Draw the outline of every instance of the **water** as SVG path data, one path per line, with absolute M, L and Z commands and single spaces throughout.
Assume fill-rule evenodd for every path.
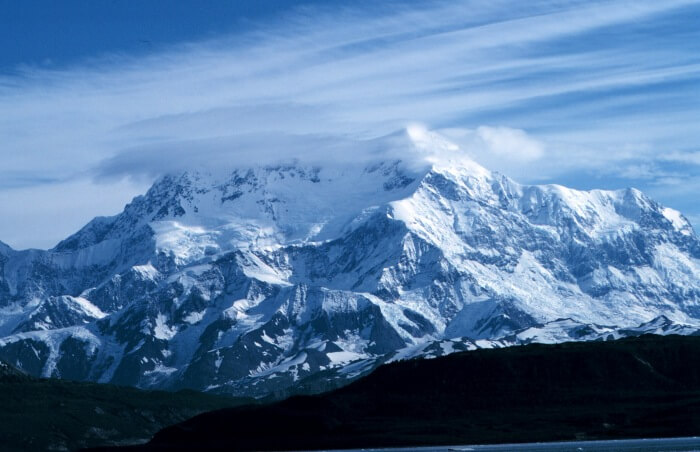
M 515 451 L 520 452 L 631 452 L 700 452 L 700 437 L 691 437 L 689 438 L 647 439 L 623 440 L 589 441 L 541 443 L 493 445 L 474 445 L 427 447 L 371 449 L 359 449 L 331 451 L 326 452 L 406 452 L 410 451 L 423 452 L 456 452 L 469 451 L 482 452 L 486 451 L 495 452 Z

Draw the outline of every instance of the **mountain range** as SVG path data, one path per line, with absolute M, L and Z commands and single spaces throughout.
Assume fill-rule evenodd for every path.
M 0 242 L 0 358 L 32 375 L 161 389 L 193 389 L 239 395 L 281 395 L 297 390 L 316 392 L 368 373 L 382 363 L 412 357 L 436 357 L 458 351 L 540 342 L 555 343 L 576 340 L 601 340 L 652 333 L 696 334 L 700 329 L 700 242 L 689 222 L 678 211 L 662 206 L 635 189 L 578 191 L 557 185 L 521 185 L 466 158 L 456 156 L 415 162 L 396 158 L 330 165 L 296 161 L 274 165 L 234 165 L 232 170 L 192 170 L 161 177 L 143 196 L 137 197 L 117 216 L 96 218 L 50 250 L 15 250 Z M 419 144 L 409 133 L 402 138 L 407 149 L 444 145 L 438 135 L 428 134 Z

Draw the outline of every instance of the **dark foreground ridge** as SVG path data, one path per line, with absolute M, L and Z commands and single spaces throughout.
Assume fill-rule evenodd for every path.
M 210 395 L 192 391 L 172 393 L 160 391 L 146 391 L 125 387 L 50 379 L 33 378 L 0 361 L 0 451 L 75 450 L 79 448 L 92 447 L 108 444 L 131 444 L 148 440 L 158 430 L 201 413 L 250 401 Z
M 651 437 L 689 436 L 700 434 L 700 337 L 661 336 L 643 336 L 611 342 L 570 343 L 555 345 L 534 345 L 459 353 L 431 360 L 414 360 L 385 365 L 370 375 L 344 388 L 320 396 L 301 396 L 265 406 L 231 408 L 204 414 L 159 432 L 151 442 L 133 450 L 270 450 L 377 447 Z

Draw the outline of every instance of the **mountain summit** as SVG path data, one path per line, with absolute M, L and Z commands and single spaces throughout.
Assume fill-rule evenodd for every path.
M 480 347 L 495 347 L 535 341 L 556 342 L 636 335 L 646 331 L 694 334 L 700 327 L 700 241 L 683 215 L 660 205 L 635 189 L 579 191 L 556 185 L 525 186 L 463 158 L 416 166 L 391 159 L 334 166 L 290 164 L 241 167 L 229 172 L 190 171 L 160 178 L 145 195 L 135 198 L 118 216 L 97 218 L 52 249 L 16 251 L 0 243 L 0 358 L 31 374 L 158 388 L 185 388 L 262 395 L 321 379 L 352 378 L 385 361 L 410 356 L 431 356 Z M 417 145 L 449 152 L 451 147 L 434 136 L 412 136 Z

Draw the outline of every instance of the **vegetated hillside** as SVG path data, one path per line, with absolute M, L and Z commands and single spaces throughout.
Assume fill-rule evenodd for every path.
M 151 442 L 136 450 L 268 450 L 460 444 L 697 435 L 700 429 L 700 337 L 643 336 L 615 341 L 542 345 L 538 344 L 500 349 L 471 351 L 429 360 L 413 360 L 384 365 L 370 375 L 344 388 L 319 396 L 302 396 L 266 406 L 232 408 L 204 414 L 159 432 Z
M 132 388 L 52 379 L 37 379 L 24 374 L 6 363 L 0 361 L 0 450 L 7 451 L 75 450 L 79 448 L 102 445 L 129 444 L 146 441 L 159 429 L 182 421 L 202 412 L 240 404 L 251 400 L 214 396 L 191 391 L 172 393 L 157 391 L 145 391 Z

